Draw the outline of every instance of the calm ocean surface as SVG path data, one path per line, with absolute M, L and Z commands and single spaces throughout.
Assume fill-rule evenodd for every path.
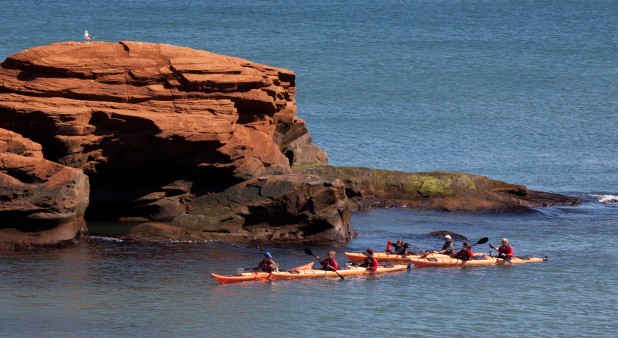
M 275 1 L 79 1 L 3 0 L 0 16 L 0 60 L 21 50 L 58 41 L 79 40 L 84 29 L 102 41 L 138 40 L 187 46 L 295 70 L 297 77 L 299 115 L 306 120 L 315 143 L 328 150 L 331 164 L 392 169 L 412 172 L 442 170 L 476 173 L 534 189 L 577 196 L 585 200 L 582 206 L 539 209 L 537 213 L 484 215 L 391 209 L 354 214 L 352 222 L 360 237 L 336 249 L 341 263 L 344 251 L 383 250 L 387 240 L 405 239 L 416 249 L 439 248 L 442 240 L 425 235 L 431 231 L 448 230 L 466 235 L 474 242 L 487 235 L 494 246 L 507 235 L 520 255 L 550 256 L 548 262 L 521 266 L 454 269 L 419 269 L 378 277 L 296 281 L 280 281 L 219 285 L 208 273 L 235 273 L 236 268 L 254 266 L 267 249 L 284 268 L 310 261 L 302 247 L 276 246 L 261 248 L 208 243 L 172 243 L 162 246 L 127 243 L 100 236 L 92 237 L 72 248 L 44 252 L 0 254 L 0 337 L 117 337 L 121 336 L 296 337 L 458 336 L 463 337 L 553 337 L 607 336 L 618 329 L 618 289 L 615 281 L 618 276 L 618 203 L 608 201 L 618 198 L 618 2 L 609 0 L 527 0 Z M 313 251 L 321 255 L 331 248 L 314 246 Z M 92 223 L 92 229 L 103 229 L 104 224 Z M 474 249 L 488 252 L 486 243 Z

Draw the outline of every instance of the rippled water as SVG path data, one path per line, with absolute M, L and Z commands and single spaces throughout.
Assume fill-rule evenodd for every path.
M 574 335 L 601 336 L 617 328 L 615 323 L 617 294 L 614 281 L 616 274 L 616 238 L 607 236 L 615 229 L 616 208 L 588 204 L 582 207 L 549 209 L 550 214 L 536 213 L 525 215 L 465 215 L 395 209 L 356 214 L 353 221 L 361 236 L 344 248 L 338 248 L 340 261 L 342 251 L 359 251 L 369 246 L 382 250 L 387 239 L 403 238 L 417 249 L 438 248 L 442 240 L 425 235 L 430 231 L 448 229 L 468 236 L 472 242 L 487 235 L 495 245 L 507 233 L 519 255 L 549 256 L 550 260 L 543 263 L 516 266 L 436 269 L 420 268 L 388 275 L 293 281 L 270 281 L 223 285 L 208 277 L 209 272 L 234 273 L 236 268 L 252 266 L 259 260 L 262 250 L 270 250 L 283 268 L 312 261 L 299 247 L 237 247 L 212 243 L 178 243 L 159 246 L 110 241 L 94 238 L 74 248 L 47 252 L 0 255 L 2 305 L 0 315 L 4 335 L 37 336 L 44 334 L 55 336 L 317 336 L 341 337 L 390 335 L 398 331 L 410 335 L 443 335 L 446 329 L 456 336 L 555 336 Z M 474 247 L 479 253 L 489 250 L 486 244 Z M 329 248 L 313 247 L 313 251 L 321 255 Z M 594 224 L 594 228 L 582 229 L 581 222 Z
M 272 281 L 219 286 L 209 272 L 228 273 L 256 264 L 265 249 L 285 268 L 311 261 L 299 246 L 239 247 L 215 243 L 172 243 L 161 246 L 137 244 L 93 237 L 73 248 L 31 253 L 0 253 L 0 336 L 208 336 L 373 337 L 381 335 L 426 336 L 605 336 L 616 330 L 618 295 L 615 287 L 618 207 L 618 122 L 618 60 L 617 1 L 400 0 L 370 1 L 173 1 L 64 1 L 4 0 L 1 18 L 0 59 L 20 50 L 57 41 L 80 40 L 84 28 L 101 41 L 137 40 L 184 45 L 291 69 L 297 73 L 299 115 L 306 120 L 315 143 L 327 149 L 332 164 L 384 168 L 407 171 L 453 170 L 480 174 L 546 191 L 565 193 L 586 199 L 580 207 L 538 209 L 536 213 L 483 215 L 391 209 L 355 214 L 352 220 L 359 237 L 336 251 L 360 251 L 371 246 L 381 251 L 387 240 L 402 238 L 421 249 L 441 247 L 440 240 L 426 235 L 430 231 L 451 230 L 474 240 L 487 236 L 494 245 L 507 235 L 520 255 L 548 255 L 549 261 L 531 265 L 456 269 L 419 269 L 376 277 L 294 281 Z M 109 234 L 100 223 L 91 223 L 93 231 Z M 312 247 L 320 255 L 331 248 Z M 486 244 L 474 249 L 488 251 Z

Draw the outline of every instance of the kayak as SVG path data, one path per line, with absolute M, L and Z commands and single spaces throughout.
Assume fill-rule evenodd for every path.
M 447 256 L 442 254 L 436 254 L 432 253 L 425 255 L 424 253 L 423 255 L 409 254 L 405 256 L 395 254 L 391 254 L 383 252 L 375 253 L 374 252 L 373 257 L 380 262 L 390 262 L 396 264 L 407 264 L 413 259 L 417 259 L 423 257 L 435 257 L 439 256 L 442 257 Z M 365 253 L 359 253 L 345 252 L 344 254 L 348 259 L 351 263 L 358 264 L 362 263 L 367 256 Z
M 247 281 L 251 281 L 269 278 L 272 274 L 268 272 L 258 271 L 254 271 L 252 272 L 246 272 L 240 273 L 236 275 L 219 275 L 211 272 L 211 276 L 221 283 L 230 283 Z M 311 269 L 315 263 L 313 262 L 307 264 L 290 269 L 287 271 L 300 271 L 306 269 Z
M 442 267 L 465 266 L 479 266 L 502 265 L 508 265 L 532 263 L 542 262 L 547 260 L 547 257 L 542 258 L 538 257 L 511 257 L 508 261 L 494 256 L 475 256 L 473 259 L 465 261 L 448 256 L 439 256 L 441 257 L 433 256 L 435 257 L 419 258 L 412 258 L 411 261 L 415 267 Z
M 376 271 L 369 270 L 364 267 L 356 266 L 349 266 L 344 269 L 335 271 L 316 269 L 306 269 L 284 272 L 273 272 L 270 278 L 275 280 L 286 279 L 318 278 L 332 277 L 336 278 L 340 276 L 347 276 L 377 274 L 400 271 L 404 271 L 409 269 L 409 264 L 397 264 L 395 265 L 391 265 L 379 266 Z

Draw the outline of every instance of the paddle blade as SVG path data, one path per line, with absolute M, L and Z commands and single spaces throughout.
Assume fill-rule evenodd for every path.
M 314 255 L 311 249 L 309 248 L 305 248 L 304 253 L 305 251 L 305 254 L 309 255 L 314 256 Z
M 485 238 L 481 238 L 476 244 L 483 244 L 487 242 L 488 242 L 488 237 L 483 237 Z

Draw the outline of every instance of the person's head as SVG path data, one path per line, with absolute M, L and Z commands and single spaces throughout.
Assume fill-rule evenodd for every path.
M 463 247 L 466 248 L 470 248 L 470 244 L 467 242 L 463 242 Z
M 367 255 L 372 256 L 374 254 L 374 250 L 370 248 L 369 247 L 366 251 Z
M 335 251 L 331 251 L 328 253 L 328 257 L 332 259 L 335 257 L 336 253 Z
M 271 253 L 267 252 L 264 254 L 264 257 L 271 259 L 272 259 L 272 257 Z
M 509 241 L 508 243 L 508 238 L 503 238 L 501 242 L 503 246 L 504 245 L 508 245 Z
M 445 241 L 451 241 L 451 236 L 447 234 L 447 235 L 444 236 Z
M 403 241 L 401 240 L 397 240 L 397 244 L 401 245 L 402 243 L 403 245 Z

